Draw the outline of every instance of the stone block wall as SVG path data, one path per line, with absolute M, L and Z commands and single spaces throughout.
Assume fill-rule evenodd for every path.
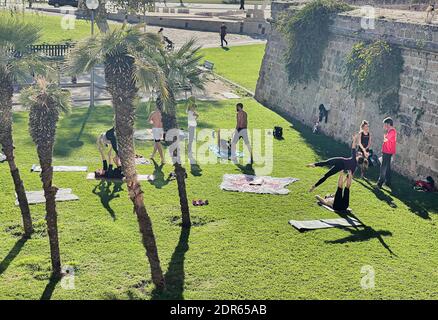
M 365 119 L 369 121 L 373 138 L 372 147 L 380 152 L 383 136 L 382 119 L 386 116 L 393 116 L 398 133 L 398 151 L 393 163 L 395 170 L 404 175 L 414 178 L 431 175 L 438 181 L 438 26 L 393 22 L 386 20 L 377 21 L 375 30 L 362 30 L 359 17 L 348 16 L 348 13 L 339 15 L 331 28 L 331 37 L 323 59 L 323 65 L 317 80 L 306 84 L 290 85 L 283 60 L 286 44 L 283 37 L 273 28 L 269 35 L 265 54 L 256 90 L 256 99 L 271 109 L 281 111 L 312 127 L 318 116 L 318 106 L 322 103 L 330 107 L 328 122 L 321 125 L 322 132 L 342 142 L 350 143 L 352 134 L 359 129 L 360 122 Z M 401 106 L 398 114 L 381 114 L 377 105 L 372 98 L 354 99 L 345 87 L 343 79 L 343 68 L 345 57 L 350 51 L 353 45 L 360 40 L 384 39 L 401 46 L 404 60 L 404 70 L 401 76 L 400 100 Z M 273 17 L 288 6 L 284 3 L 272 3 Z

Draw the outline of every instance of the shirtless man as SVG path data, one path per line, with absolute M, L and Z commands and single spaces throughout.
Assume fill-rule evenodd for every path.
M 243 109 L 243 104 L 239 102 L 236 106 L 237 116 L 237 121 L 236 128 L 231 144 L 231 160 L 236 163 L 236 146 L 241 137 L 243 139 L 245 144 L 249 152 L 250 156 L 250 163 L 252 164 L 253 160 L 252 151 L 248 136 L 247 125 L 248 125 L 247 114 Z
M 163 136 L 163 129 L 162 116 L 160 111 L 157 107 L 150 115 L 148 120 L 151 125 L 152 123 L 152 131 L 154 142 L 154 147 L 153 152 L 150 158 L 153 159 L 155 155 L 156 151 L 158 151 L 161 159 L 161 163 L 164 164 L 164 157 L 162 148 L 160 142 L 162 140 Z

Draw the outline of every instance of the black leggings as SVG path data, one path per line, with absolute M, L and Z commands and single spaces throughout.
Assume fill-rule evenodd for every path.
M 337 192 L 336 192 L 333 204 L 333 209 L 337 211 L 343 211 L 348 209 L 349 205 L 349 198 L 350 194 L 349 192 L 349 188 L 345 188 L 344 191 L 343 189 L 338 187 Z
M 339 158 L 332 158 L 325 161 L 315 163 L 315 166 L 322 167 L 327 166 L 331 166 L 330 170 L 315 184 L 315 188 L 316 187 L 320 185 L 324 182 L 330 177 L 334 175 L 343 170 L 344 170 L 344 163 L 343 159 Z

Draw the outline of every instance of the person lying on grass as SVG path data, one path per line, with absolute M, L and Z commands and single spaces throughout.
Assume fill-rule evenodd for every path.
M 109 130 L 101 134 L 97 140 L 97 144 L 101 157 L 103 165 L 103 168 L 95 171 L 95 177 L 100 178 L 111 178 L 120 179 L 124 177 L 121 167 L 121 163 L 118 155 L 117 140 L 115 135 L 115 131 L 114 127 Z M 112 151 L 114 150 L 117 155 L 112 159 Z M 118 168 L 113 169 L 113 160 L 117 167 Z M 106 153 L 105 151 L 106 147 L 110 149 Z
M 338 182 L 338 187 L 335 196 L 331 195 L 324 198 L 316 194 L 316 199 L 321 203 L 331 208 L 336 211 L 344 211 L 349 208 L 350 190 L 353 175 L 351 171 L 348 171 L 344 180 L 344 173 L 342 170 L 339 175 Z
M 358 134 L 354 134 L 352 137 L 351 156 L 350 158 L 338 157 L 332 158 L 325 161 L 318 162 L 306 165 L 309 167 L 330 167 L 330 169 L 315 185 L 310 188 L 309 192 L 313 192 L 316 187 L 317 187 L 327 180 L 329 177 L 334 175 L 343 170 L 350 171 L 354 174 L 358 164 L 361 165 L 364 163 L 364 158 L 362 154 L 357 153 L 357 146 Z

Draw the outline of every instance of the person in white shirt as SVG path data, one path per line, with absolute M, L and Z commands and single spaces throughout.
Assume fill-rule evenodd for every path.
M 188 152 L 189 158 L 193 158 L 192 147 L 194 139 L 195 141 L 196 134 L 197 120 L 199 117 L 199 115 L 196 110 L 197 109 L 197 105 L 192 101 L 188 104 L 187 108 L 188 122 L 188 131 L 189 137 L 188 148 Z

